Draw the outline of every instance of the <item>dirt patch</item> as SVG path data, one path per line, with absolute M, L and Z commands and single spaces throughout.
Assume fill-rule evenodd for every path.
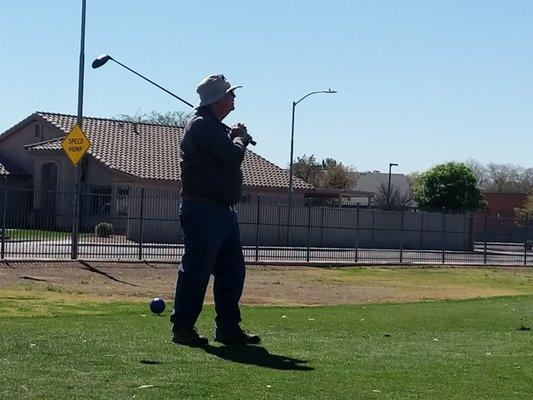
M 247 269 L 247 279 L 242 300 L 242 304 L 319 305 L 350 304 L 380 302 L 405 302 L 429 299 L 455 299 L 511 295 L 533 294 L 533 272 L 531 268 L 490 268 L 491 274 L 486 274 L 489 269 L 433 268 L 338 268 L 284 267 L 254 266 Z M 144 301 L 156 296 L 172 299 L 176 277 L 176 264 L 156 263 L 70 262 L 0 262 L 0 294 L 20 290 L 35 290 L 82 295 L 100 299 Z M 496 278 L 507 275 L 516 277 L 503 284 Z M 206 297 L 207 302 L 212 302 L 212 281 Z M 443 269 L 452 273 L 442 274 Z M 465 278 L 457 279 L 462 273 Z

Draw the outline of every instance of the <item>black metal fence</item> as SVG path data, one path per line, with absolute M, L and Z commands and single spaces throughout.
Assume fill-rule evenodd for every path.
M 248 262 L 267 263 L 429 263 L 504 265 L 533 265 L 533 225 L 527 217 L 510 219 L 440 213 L 387 211 L 354 207 L 323 207 L 301 200 L 293 201 L 290 213 L 286 198 L 247 196 L 235 207 L 239 217 L 245 257 Z M 61 185 L 57 191 L 8 187 L 0 188 L 0 259 L 87 259 L 179 261 L 183 253 L 182 234 L 178 219 L 179 195 L 177 190 L 141 187 L 84 185 L 79 191 L 68 185 Z

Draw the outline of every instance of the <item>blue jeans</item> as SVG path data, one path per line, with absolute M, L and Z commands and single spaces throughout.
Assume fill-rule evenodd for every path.
M 240 237 L 239 226 L 236 214 L 232 207 L 217 205 L 213 203 L 182 199 L 179 216 L 184 236 L 185 251 L 178 272 L 173 310 L 170 318 L 174 328 L 178 327 L 193 328 L 201 311 L 210 276 L 214 275 L 214 298 L 216 314 L 216 323 L 218 327 L 233 327 L 241 322 L 241 316 L 238 303 L 242 294 L 245 277 L 245 266 Z

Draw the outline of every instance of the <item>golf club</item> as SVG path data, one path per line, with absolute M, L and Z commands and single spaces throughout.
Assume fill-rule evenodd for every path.
M 194 109 L 194 105 L 181 98 L 158 84 L 132 69 L 108 55 L 109 54 L 104 54 L 97 57 L 92 63 L 92 68 L 96 69 L 106 64 L 109 60 L 113 61 L 131 72 L 145 80 L 169 94 Z M 255 146 L 256 142 L 251 138 L 250 144 Z M 227 125 L 223 125 L 229 130 L 232 130 Z

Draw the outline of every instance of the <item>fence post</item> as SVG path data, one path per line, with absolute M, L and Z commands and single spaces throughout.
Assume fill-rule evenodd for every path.
M 445 261 L 445 256 L 446 244 L 445 237 L 446 239 L 445 224 L 445 207 L 443 207 L 442 210 L 442 257 L 441 261 L 444 265 Z
M 260 218 L 261 199 L 261 195 L 257 195 L 257 204 L 256 225 L 256 230 L 255 251 L 255 261 L 257 262 L 259 258 L 259 238 Z
M 373 210 L 372 211 L 372 217 L 371 221 L 372 223 L 371 234 L 371 238 L 372 248 L 375 248 L 375 219 L 376 209 L 375 209 Z
M 287 247 L 290 247 L 291 245 L 291 229 L 292 209 L 292 202 L 291 195 L 289 195 L 287 213 L 288 213 L 287 220 Z
M 324 208 L 325 207 L 321 206 L 321 217 L 320 234 L 320 245 L 322 248 L 323 244 L 324 228 Z
M 487 216 L 485 212 L 484 219 L 484 250 L 483 263 L 486 264 L 487 264 Z
M 466 251 L 467 248 L 466 243 L 466 214 L 463 214 L 462 227 L 462 251 Z
M 79 219 L 79 183 L 76 178 L 76 183 L 74 189 L 74 212 L 72 226 L 71 254 L 71 259 L 78 259 L 78 241 Z M 77 168 L 75 170 L 75 174 L 79 174 Z M 41 190 L 41 196 L 42 194 L 42 188 Z
M 144 210 L 144 187 L 141 187 L 140 200 L 140 208 L 139 229 L 139 240 L 138 259 L 142 261 L 143 253 L 143 232 Z
M 359 207 L 357 207 L 356 218 L 356 234 L 355 253 L 355 261 L 357 264 L 359 257 L 358 253 L 359 251 L 359 231 L 360 211 Z
M 311 202 L 309 198 L 307 201 L 308 212 L 307 229 L 307 246 L 306 261 L 309 262 L 310 260 L 310 248 L 311 228 L 311 210 L 312 212 L 311 206 Z
M 527 226 L 528 216 L 526 211 L 526 216 L 524 220 L 524 267 L 527 267 L 527 250 L 528 246 L 527 239 Z
M 424 249 L 424 212 L 421 212 L 421 218 L 420 235 L 420 248 L 423 249 Z
M 476 229 L 476 220 L 474 216 L 470 214 L 469 219 L 469 225 L 468 230 L 469 228 L 468 236 L 469 234 L 468 243 L 468 247 L 469 251 L 474 252 L 475 250 L 475 234 L 474 230 Z
M 281 239 L 281 232 L 280 234 L 281 226 L 281 221 L 282 205 L 278 204 L 276 205 L 277 211 L 277 230 L 276 245 L 279 246 L 280 246 L 282 242 Z
M 6 205 L 7 199 L 7 189 L 3 187 L 3 208 L 2 215 L 1 236 L 1 251 L 0 258 L 4 260 L 5 254 L 5 237 L 6 225 L 7 209 Z
M 401 214 L 401 228 L 400 247 L 400 264 L 404 263 L 403 262 L 403 255 L 404 237 L 404 212 L 402 209 Z

